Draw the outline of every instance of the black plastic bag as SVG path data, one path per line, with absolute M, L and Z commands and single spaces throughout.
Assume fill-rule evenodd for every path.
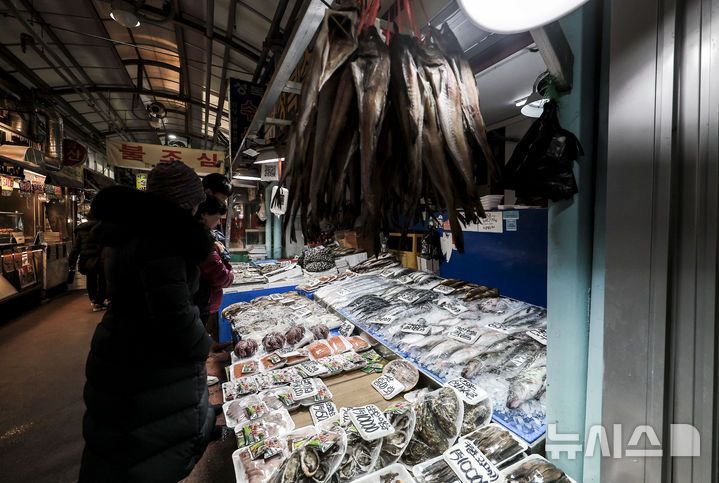
M 442 261 L 442 254 L 440 242 L 440 237 L 438 232 L 434 227 L 430 227 L 427 232 L 422 238 L 421 240 L 419 257 L 429 260 L 438 260 Z
M 551 100 L 544 105 L 543 114 L 536 120 L 516 147 L 505 169 L 505 188 L 516 190 L 517 199 L 547 198 L 555 201 L 571 198 L 578 190 L 572 167 L 574 160 L 584 152 L 576 136 L 560 126 L 557 114 L 558 108 L 556 101 Z

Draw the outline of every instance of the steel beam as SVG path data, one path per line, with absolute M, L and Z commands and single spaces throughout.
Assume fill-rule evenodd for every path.
M 221 77 L 221 81 L 218 95 L 219 95 L 217 108 L 217 112 L 223 112 L 227 89 L 227 68 L 229 61 L 230 48 L 226 46 L 223 58 Z M 230 4 L 227 28 L 227 38 L 231 38 L 235 25 L 237 0 L 230 0 Z M 214 144 L 216 140 L 219 127 L 221 123 L 221 116 L 216 116 L 216 120 L 213 129 L 212 143 Z
M 126 65 L 135 65 L 150 66 L 167 69 L 176 72 L 181 73 L 181 67 L 171 64 L 159 61 L 137 58 L 139 59 L 121 59 L 122 64 Z
M 273 16 L 268 33 L 263 44 L 262 52 L 258 61 L 252 80 L 253 83 L 256 83 L 260 76 L 265 65 L 271 44 L 274 40 L 278 33 L 280 24 L 288 5 L 288 0 L 281 0 Z
M 0 57 L 4 59 L 13 69 L 22 75 L 36 87 L 41 93 L 46 94 L 56 100 L 61 109 L 65 111 L 66 117 L 81 120 L 83 124 L 87 129 L 88 137 L 96 137 L 96 142 L 101 143 L 103 138 L 99 130 L 58 94 L 53 94 L 51 87 L 34 72 L 30 69 L 4 45 L 0 43 Z M 73 91 L 68 93 L 75 93 Z M 4 71 L 2 71 L 4 77 Z
M 189 99 L 192 99 L 191 88 L 191 83 L 189 73 L 189 65 L 187 59 L 184 36 L 183 27 L 175 23 L 175 33 L 178 53 L 181 70 L 180 73 L 180 86 L 179 93 Z M 191 108 L 191 104 L 185 103 L 186 111 L 184 115 L 185 119 L 185 134 L 189 136 L 190 132 L 191 118 L 192 113 Z M 180 9 L 179 0 L 174 0 L 175 11 L 179 13 Z
M 206 57 L 206 70 L 205 93 L 205 105 L 204 134 L 206 140 L 208 136 L 209 122 L 210 95 L 211 90 L 213 43 L 212 42 L 213 38 L 211 34 L 214 28 L 214 0 L 206 0 Z M 204 147 L 207 148 L 207 141 L 204 141 Z
M 301 58 L 315 34 L 318 27 L 322 21 L 327 7 L 322 0 L 305 0 L 304 8 L 295 26 L 282 56 L 278 62 L 270 82 L 246 133 L 237 152 L 239 154 L 248 136 L 257 134 L 273 106 L 275 105 L 297 64 L 297 60 Z M 237 154 L 231 162 L 230 169 L 236 160 Z
M 573 69 L 574 57 L 570 46 L 558 21 L 549 24 L 539 28 L 531 30 L 530 33 L 547 67 L 549 72 L 556 84 L 557 89 L 561 92 L 571 91 L 573 78 Z

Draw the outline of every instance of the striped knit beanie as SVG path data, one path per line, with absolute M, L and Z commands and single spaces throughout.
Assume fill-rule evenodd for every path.
M 147 191 L 164 198 L 180 206 L 181 208 L 189 210 L 200 203 L 205 200 L 206 196 L 204 192 L 201 180 L 197 174 L 190 167 L 179 161 L 175 160 L 168 163 L 160 163 L 148 174 Z

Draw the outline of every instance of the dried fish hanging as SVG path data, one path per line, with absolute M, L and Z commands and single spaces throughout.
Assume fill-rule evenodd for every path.
M 288 208 L 283 227 L 293 226 L 298 213 L 305 238 L 314 239 L 320 234 L 320 223 L 326 221 L 336 226 L 358 227 L 365 233 L 375 233 L 390 224 L 407 226 L 436 211 L 447 210 L 457 249 L 463 253 L 462 222 L 476 221 L 484 215 L 476 186 L 486 179 L 493 193 L 501 188 L 501 169 L 493 157 L 487 141 L 485 126 L 480 112 L 477 86 L 470 67 L 456 38 L 447 25 L 440 29 L 430 28 L 423 38 L 414 17 L 410 0 L 398 0 L 393 21 L 380 35 L 374 25 L 381 0 L 359 2 L 344 0 L 327 10 L 312 47 L 312 55 L 303 84 L 298 115 L 290 139 L 286 171 L 280 184 L 289 188 Z M 402 34 L 402 14 L 406 16 L 413 35 Z

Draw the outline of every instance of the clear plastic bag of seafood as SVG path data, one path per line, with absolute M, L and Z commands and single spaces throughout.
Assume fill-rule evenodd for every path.
M 239 425 L 234 428 L 238 443 L 238 447 L 248 446 L 269 438 L 275 438 L 285 434 L 295 429 L 295 423 L 289 414 L 286 409 L 281 408 L 266 415 L 260 419 L 245 422 Z
M 280 409 L 293 410 L 301 406 L 300 401 L 295 400 L 292 390 L 287 386 L 280 386 L 282 387 L 271 388 L 263 391 L 258 394 L 259 398 L 264 402 L 271 411 L 279 410 Z
M 382 445 L 382 438 L 371 441 L 367 441 L 362 438 L 359 432 L 353 424 L 349 421 L 344 427 L 347 437 L 347 449 L 336 471 L 331 477 L 330 482 L 335 483 L 341 483 L 353 481 L 357 478 L 372 471 L 379 457 Z
M 410 474 L 408 470 L 403 465 L 396 463 L 375 471 L 356 480 L 355 483 L 415 483 L 415 479 Z
M 300 445 L 295 448 L 290 455 L 274 472 L 267 481 L 271 481 L 275 483 L 326 483 L 337 469 L 347 448 L 347 437 L 343 429 L 338 426 L 334 426 L 329 429 L 321 431 L 313 437 L 301 441 Z
M 253 454 L 250 448 L 246 447 L 236 450 L 232 455 L 236 478 L 236 483 L 263 483 L 269 480 L 271 476 L 282 464 L 290 454 L 287 444 L 284 440 L 272 438 L 272 450 L 265 453 L 255 458 L 257 451 Z
M 226 382 L 222 384 L 223 397 L 223 401 L 226 402 L 243 397 L 249 394 L 256 393 L 258 390 L 257 382 L 254 376 L 248 376 L 250 377 L 245 377 Z
M 413 466 L 420 462 L 442 454 L 454 444 L 460 434 L 464 413 L 463 403 L 454 389 L 446 387 L 430 392 L 419 392 L 413 406 L 416 413 L 416 421 L 414 433 L 407 447 L 402 455 L 402 462 L 409 466 Z
M 528 450 L 527 443 L 499 424 L 491 423 L 463 437 L 473 443 L 487 458 L 494 465 L 500 467 L 505 463 L 524 451 Z
M 523 483 L 576 483 L 575 480 L 567 475 L 553 464 L 542 457 L 538 455 L 530 455 L 530 456 L 503 470 L 501 474 L 506 482 Z
M 333 397 L 333 395 L 329 389 L 324 383 L 321 379 L 314 378 L 316 379 L 312 379 L 317 393 L 312 396 L 304 398 L 299 402 L 304 406 L 310 406 L 315 404 L 324 402 L 331 401 Z
M 269 413 L 269 410 L 264 402 L 258 396 L 253 394 L 239 399 L 230 401 L 224 404 L 222 408 L 226 419 L 226 425 L 230 428 L 234 428 L 239 425 L 262 417 Z
M 445 385 L 454 389 L 460 398 L 464 403 L 464 414 L 461 432 L 462 437 L 490 423 L 493 411 L 493 404 L 490 395 L 477 385 L 463 378 L 458 378 L 447 382 Z
M 417 483 L 461 483 L 461 481 L 441 455 L 421 463 L 417 464 L 412 467 L 412 472 Z
M 410 403 L 406 401 L 399 401 L 389 405 L 385 410 L 383 414 L 394 428 L 396 432 L 383 438 L 381 450 L 378 458 L 374 466 L 374 470 L 391 465 L 399 460 L 409 443 L 414 431 L 416 420 L 416 415 L 414 409 Z

